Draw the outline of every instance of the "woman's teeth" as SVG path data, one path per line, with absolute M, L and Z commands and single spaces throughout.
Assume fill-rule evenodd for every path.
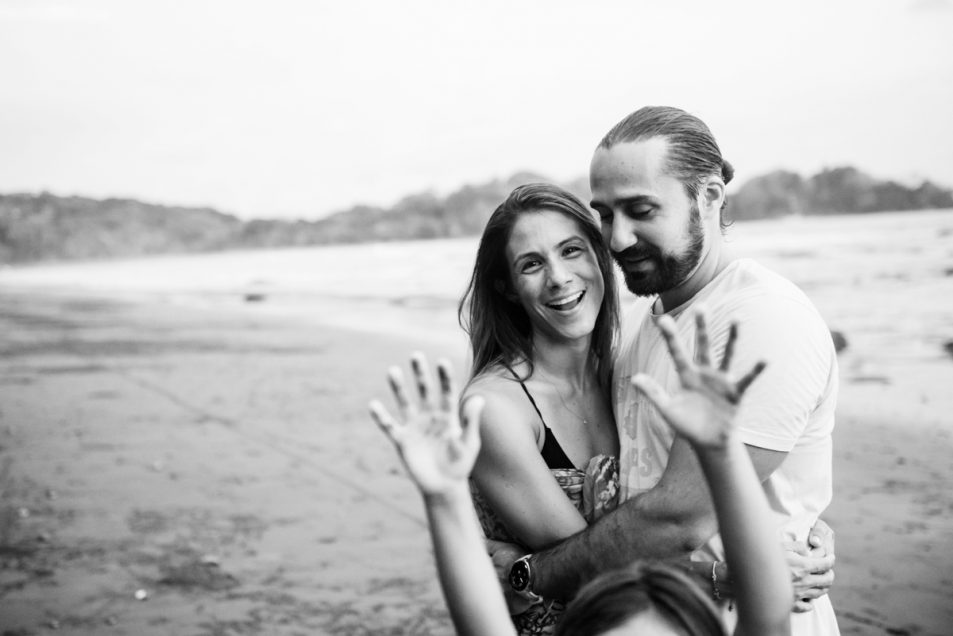
M 558 311 L 564 311 L 572 309 L 580 303 L 586 291 L 580 291 L 580 292 L 554 302 L 547 303 L 547 306 Z

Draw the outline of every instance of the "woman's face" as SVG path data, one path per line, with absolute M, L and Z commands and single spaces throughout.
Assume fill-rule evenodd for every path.
M 605 284 L 593 249 L 575 220 L 560 212 L 540 210 L 521 214 L 512 229 L 506 251 L 511 279 L 511 293 L 529 315 L 536 336 L 557 340 L 576 340 L 589 337 L 594 329 L 605 291 Z

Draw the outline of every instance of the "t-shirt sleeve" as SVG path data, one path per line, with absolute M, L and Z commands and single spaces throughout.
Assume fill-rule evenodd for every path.
M 769 295 L 751 295 L 727 308 L 723 316 L 726 322 L 737 321 L 739 328 L 730 370 L 737 377 L 747 372 L 761 359 L 768 365 L 745 393 L 739 408 L 739 434 L 744 443 L 766 449 L 787 452 L 791 450 L 808 425 L 811 415 L 821 403 L 830 385 L 830 375 L 835 372 L 833 345 L 829 330 L 812 305 L 804 298 Z

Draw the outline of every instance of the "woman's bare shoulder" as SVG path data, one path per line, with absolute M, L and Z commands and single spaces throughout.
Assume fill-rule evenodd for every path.
M 492 427 L 497 423 L 505 423 L 510 427 L 514 420 L 532 423 L 535 414 L 519 382 L 509 370 L 501 365 L 496 365 L 489 368 L 470 381 L 464 390 L 462 396 L 464 400 L 475 395 L 481 395 L 485 401 L 483 424 Z
M 463 398 L 478 394 L 483 395 L 488 401 L 509 400 L 522 393 L 519 381 L 510 369 L 500 364 L 495 364 L 485 369 L 478 375 L 469 381 L 463 391 Z

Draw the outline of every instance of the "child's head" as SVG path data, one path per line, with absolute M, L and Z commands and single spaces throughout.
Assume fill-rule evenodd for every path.
M 583 636 L 637 634 L 670 634 L 680 636 L 724 636 L 725 632 L 714 605 L 692 580 L 683 572 L 671 566 L 659 563 L 638 563 L 630 567 L 606 573 L 586 585 L 569 605 L 556 630 L 556 636 Z

